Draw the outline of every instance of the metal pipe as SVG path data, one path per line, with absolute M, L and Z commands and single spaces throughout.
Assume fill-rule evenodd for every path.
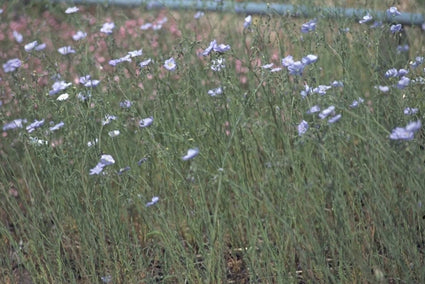
M 165 0 L 157 1 L 135 0 L 74 0 L 70 1 L 64 0 L 51 0 L 51 2 L 67 2 L 79 4 L 102 4 L 128 6 L 137 6 L 144 5 L 148 9 L 160 8 L 179 9 L 186 9 L 204 11 L 227 12 L 233 12 L 243 14 L 277 14 L 287 16 L 298 16 L 316 18 L 321 16 L 331 18 L 344 17 L 349 18 L 360 19 L 369 12 L 377 21 L 399 23 L 405 25 L 421 25 L 425 22 L 423 14 L 401 12 L 400 16 L 388 17 L 385 11 L 376 11 L 364 9 L 333 7 L 311 7 L 302 5 L 298 6 L 288 4 L 272 3 L 253 3 L 251 2 L 243 3 L 231 1 L 214 1 L 180 0 Z

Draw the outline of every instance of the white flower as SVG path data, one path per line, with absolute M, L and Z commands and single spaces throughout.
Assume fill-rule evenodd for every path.
M 59 101 L 64 101 L 68 99 L 69 98 L 69 94 L 67 93 L 65 93 L 61 95 L 56 99 Z
M 68 14 L 75 13 L 79 11 L 79 8 L 74 6 L 75 7 L 70 7 L 66 9 L 65 13 Z

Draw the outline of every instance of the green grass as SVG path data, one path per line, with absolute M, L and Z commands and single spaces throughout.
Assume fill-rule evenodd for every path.
M 381 43 L 389 37 L 389 25 L 374 30 L 349 19 L 328 20 L 320 18 L 315 32 L 301 35 L 300 26 L 308 20 L 270 15 L 256 18 L 251 30 L 242 30 L 244 16 L 208 14 L 196 21 L 192 12 L 150 11 L 138 7 L 130 10 L 90 6 L 73 15 L 64 14 L 65 6 L 33 4 L 5 10 L 0 19 L 3 24 L 27 18 L 23 44 L 18 44 L 7 36 L 0 42 L 2 64 L 15 56 L 27 64 L 10 73 L 2 73 L 0 119 L 4 124 L 18 118 L 26 118 L 28 123 L 45 118 L 45 125 L 31 133 L 22 128 L 4 131 L 0 143 L 0 278 L 2 283 L 22 283 L 26 277 L 34 283 L 102 283 L 101 277 L 111 276 L 111 283 L 420 283 L 425 282 L 424 258 L 425 234 L 425 157 L 424 130 L 419 130 L 412 141 L 396 141 L 388 139 L 393 128 L 405 126 L 410 121 L 424 120 L 424 84 L 412 84 L 401 90 L 394 87 L 387 93 L 380 92 L 375 86 L 396 84 L 397 80 L 383 78 L 387 65 L 409 69 L 409 78 L 416 79 L 424 75 L 423 65 L 416 69 L 409 68 L 409 61 L 424 55 L 424 33 L 417 27 L 405 27 L 411 49 L 404 55 L 395 55 L 396 39 Z M 320 60 L 307 66 L 302 76 L 290 76 L 286 69 L 272 73 L 258 66 L 272 62 L 278 67 L 283 56 L 292 55 L 297 61 L 308 54 L 317 54 Z M 231 50 L 222 55 L 227 67 L 217 73 L 210 70 L 210 62 L 221 55 L 197 56 L 213 39 L 231 46 Z M 332 125 L 306 111 L 317 103 L 323 109 L 333 104 L 342 118 Z M 141 31 L 138 23 L 121 35 L 119 29 L 131 20 L 153 21 L 165 17 L 169 18 L 160 31 Z M 334 80 L 343 81 L 344 87 L 331 88 L 325 95 L 312 94 L 303 99 L 300 94 L 307 83 L 310 87 L 330 84 Z M 88 175 L 99 161 L 101 154 L 112 154 L 116 164 L 104 167 L 104 174 Z M 56 95 L 48 96 L 56 74 L 74 85 Z M 107 63 L 141 47 L 144 55 L 112 67 Z M 77 78 L 88 74 L 102 82 L 90 90 L 75 82 Z M 23 45 L 34 40 L 48 43 L 44 51 L 25 53 Z M 107 18 L 117 24 L 112 36 L 101 35 L 98 31 Z M 75 43 L 70 36 L 80 28 L 88 33 L 87 39 Z M 187 162 L 180 159 L 189 149 L 199 147 L 199 155 Z M 77 53 L 63 56 L 55 50 L 64 45 L 72 45 Z M 167 71 L 162 66 L 170 56 L 176 59 L 177 71 Z M 298 135 L 297 126 L 304 119 L 311 126 L 303 136 Z M 154 124 L 139 129 L 139 120 L 153 115 Z M 51 122 L 65 122 L 65 127 L 52 133 L 48 131 Z M 405 107 L 418 107 L 420 112 L 410 117 L 402 114 Z M 211 97 L 207 91 L 220 86 L 225 89 L 222 95 Z M 78 92 L 90 93 L 92 98 L 83 102 L 77 99 Z M 154 62 L 142 70 L 137 63 L 151 57 Z M 109 125 L 101 125 L 107 114 L 118 116 Z M 71 96 L 65 102 L 56 101 L 57 95 L 67 92 Z M 356 108 L 348 107 L 359 96 L 365 101 Z M 134 104 L 127 110 L 118 106 L 124 99 Z M 154 195 L 161 198 L 156 205 L 145 207 Z M 32 143 L 30 137 L 48 141 L 46 146 Z M 111 138 L 107 132 L 118 129 L 120 136 Z M 119 175 L 118 170 L 127 166 L 131 169 Z M 97 143 L 90 148 L 87 143 L 96 139 Z M 375 1 L 370 9 L 383 4 Z M 139 166 L 137 162 L 143 158 L 148 159 Z

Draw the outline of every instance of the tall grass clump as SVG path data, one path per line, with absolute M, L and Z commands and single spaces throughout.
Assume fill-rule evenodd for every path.
M 326 18 L 300 19 L 269 14 L 264 16 L 181 12 L 167 10 L 125 9 L 102 5 L 69 7 L 62 4 L 34 2 L 24 5 L 12 1 L 2 6 L 1 22 L 0 119 L 3 128 L 0 143 L 0 278 L 2 283 L 353 283 L 361 282 L 424 283 L 425 215 L 425 138 L 421 123 L 424 119 L 424 32 L 421 28 L 374 23 L 371 19 Z

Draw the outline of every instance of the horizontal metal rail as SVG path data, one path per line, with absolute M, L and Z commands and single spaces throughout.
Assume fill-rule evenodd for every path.
M 167 0 L 157 1 L 135 0 L 74 0 L 70 1 L 62 0 L 51 0 L 51 2 L 62 2 L 78 4 L 102 4 L 126 6 L 145 6 L 147 9 L 162 8 L 205 11 L 226 12 L 233 12 L 243 14 L 276 14 L 288 16 L 298 16 L 315 18 L 322 17 L 333 18 L 342 17 L 360 19 L 368 13 L 373 16 L 374 20 L 385 22 L 399 23 L 405 25 L 421 25 L 425 22 L 423 14 L 401 12 L 400 16 L 388 17 L 386 11 L 378 11 L 363 9 L 335 7 L 312 7 L 303 5 L 299 6 L 287 4 L 273 3 L 233 2 L 235 1 L 210 1 L 188 0 Z

